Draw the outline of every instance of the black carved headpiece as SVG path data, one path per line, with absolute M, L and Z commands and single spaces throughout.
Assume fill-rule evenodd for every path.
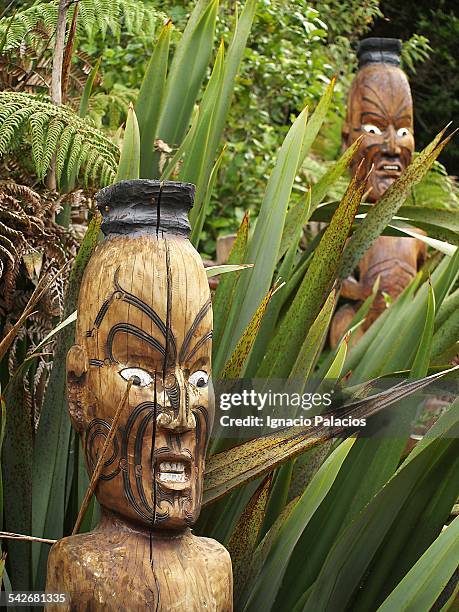
M 376 63 L 381 63 L 390 64 L 398 67 L 400 65 L 402 46 L 401 40 L 393 38 L 383 38 L 374 37 L 364 39 L 360 42 L 357 51 L 358 62 L 358 67 L 361 68 L 369 64 Z
M 161 237 L 165 234 L 188 237 L 190 232 L 188 213 L 194 203 L 195 185 L 188 183 L 142 179 L 121 181 L 99 191 L 96 196 L 97 204 L 103 218 L 101 229 L 106 237 L 121 235 L 144 234 L 155 234 Z

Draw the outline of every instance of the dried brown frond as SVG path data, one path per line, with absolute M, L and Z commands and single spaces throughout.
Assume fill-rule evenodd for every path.
M 50 285 L 33 307 L 33 311 L 20 329 L 9 349 L 8 356 L 8 366 L 10 375 L 18 370 L 26 352 L 28 353 L 54 328 L 62 313 L 68 270 L 55 278 L 57 272 L 70 262 L 76 253 L 87 226 L 88 212 L 95 209 L 94 191 L 76 190 L 70 193 L 61 195 L 41 187 L 37 188 L 10 180 L 0 180 L 0 340 L 5 337 L 19 320 L 38 284 Z M 24 400 L 30 408 L 32 420 L 37 424 L 52 361 L 48 356 L 41 356 L 34 361 L 29 377 L 24 380 Z M 67 229 L 56 222 L 56 217 L 64 207 L 70 210 L 70 225 Z M 52 344 L 48 349 L 52 353 Z
M 39 193 L 28 186 L 18 184 L 13 181 L 3 180 L 0 184 L 0 256 L 1 268 L 0 285 L 2 298 L 0 302 L 0 314 L 7 320 L 17 320 L 19 314 L 16 310 L 17 298 L 17 291 L 21 291 L 28 295 L 36 285 L 42 274 L 53 275 L 75 255 L 78 243 L 70 231 L 55 222 L 55 216 L 63 204 L 65 197 L 46 191 Z M 39 308 L 50 317 L 58 316 L 61 312 L 64 288 L 64 280 L 60 279 L 56 281 L 40 301 Z

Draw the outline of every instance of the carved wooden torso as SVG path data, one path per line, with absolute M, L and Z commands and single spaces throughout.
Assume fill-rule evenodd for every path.
M 151 540 L 148 532 L 134 528 L 107 515 L 99 527 L 92 532 L 63 539 L 53 546 L 49 561 L 47 591 L 64 592 L 70 594 L 70 603 L 67 607 L 50 605 L 47 609 L 53 612 L 68 610 L 135 612 L 139 611 L 190 612 L 230 612 L 232 608 L 232 585 L 231 560 L 225 548 L 215 540 L 194 536 L 189 529 L 179 535 L 155 535 Z
M 343 286 L 343 296 L 363 300 L 371 294 L 373 287 L 379 275 L 379 291 L 366 318 L 363 328 L 366 329 L 380 316 L 387 306 L 387 301 L 383 294 L 387 294 L 392 300 L 396 299 L 405 288 L 416 276 L 419 262 L 425 254 L 425 246 L 421 241 L 414 238 L 403 238 L 383 236 L 376 240 L 359 262 L 359 274 L 358 289 L 349 291 L 349 283 Z

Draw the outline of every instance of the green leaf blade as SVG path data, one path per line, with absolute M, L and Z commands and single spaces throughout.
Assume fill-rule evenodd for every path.
M 172 23 L 170 19 L 163 27 L 143 78 L 135 108 L 135 112 L 138 119 L 140 134 L 140 168 L 139 177 L 144 178 L 156 178 L 154 164 L 154 144 L 165 88 Z
M 134 109 L 132 105 L 130 105 L 128 113 L 125 131 L 117 174 L 115 183 L 124 180 L 138 179 L 140 171 L 140 136 L 139 127 Z

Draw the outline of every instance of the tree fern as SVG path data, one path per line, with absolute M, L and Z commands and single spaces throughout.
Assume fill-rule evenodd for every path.
M 82 148 L 84 141 L 81 134 L 76 134 L 73 143 L 72 149 L 71 149 L 67 165 L 66 172 L 67 183 L 69 184 L 73 182 L 73 178 L 79 174 L 80 166 L 81 166 L 82 154 L 83 153 Z
M 77 25 L 77 33 L 91 39 L 99 32 L 104 38 L 108 32 L 118 38 L 122 27 L 124 32 L 145 38 L 153 36 L 156 24 L 162 15 L 150 6 L 146 5 L 140 0 L 80 0 Z M 39 2 L 28 8 L 18 12 L 12 16 L 0 19 L 0 40 L 4 42 L 2 51 L 6 52 L 17 48 L 24 44 L 34 47 L 43 40 L 43 35 L 41 30 L 45 27 L 49 35 L 53 35 L 57 22 L 58 0 L 53 0 L 49 2 Z M 68 20 L 72 19 L 74 8 L 74 3 L 69 10 Z
M 58 178 L 62 177 L 66 161 L 72 157 L 72 147 L 76 133 L 75 126 L 69 123 L 64 129 L 60 140 L 56 158 L 56 170 Z
M 47 128 L 46 137 L 44 143 L 43 155 L 41 161 L 42 167 L 48 168 L 51 162 L 55 150 L 56 150 L 65 127 L 64 123 L 60 119 L 59 117 L 53 117 L 49 122 Z
M 30 117 L 32 113 L 32 109 L 28 108 L 20 108 L 15 110 L 8 116 L 2 124 L 2 128 L 0 132 L 0 150 L 8 150 L 15 134 L 21 129 L 24 124 Z
M 29 123 L 31 132 L 32 154 L 35 165 L 36 172 L 39 179 L 43 178 L 45 173 L 42 169 L 43 165 L 42 160 L 44 156 L 44 140 L 46 124 L 49 118 L 46 112 L 38 111 L 31 116 Z M 0 149 L 2 153 L 4 152 Z
M 28 134 L 31 144 L 32 156 L 37 176 L 42 181 L 50 166 L 52 158 L 56 154 L 56 172 L 59 183 L 65 176 L 77 175 L 81 166 L 85 167 L 85 183 L 89 178 L 98 179 L 98 183 L 102 185 L 110 183 L 115 177 L 119 152 L 118 148 L 86 119 L 82 119 L 66 106 L 55 106 L 43 98 L 30 94 L 14 92 L 0 92 L 0 157 L 11 151 L 11 145 L 19 133 Z

